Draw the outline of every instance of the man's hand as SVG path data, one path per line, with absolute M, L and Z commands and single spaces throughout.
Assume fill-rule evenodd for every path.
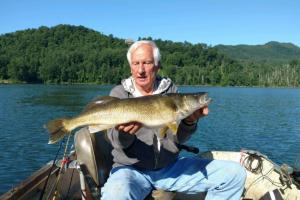
M 209 110 L 207 106 L 203 107 L 198 110 L 197 110 L 192 114 L 186 118 L 184 120 L 185 123 L 189 124 L 193 124 L 197 122 L 199 118 L 206 116 L 209 114 Z
M 129 123 L 117 125 L 116 128 L 118 131 L 122 131 L 130 134 L 135 134 L 142 126 L 142 124 L 138 122 L 129 122 Z

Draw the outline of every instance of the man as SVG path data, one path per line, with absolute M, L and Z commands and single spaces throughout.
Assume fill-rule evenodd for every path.
M 193 194 L 207 191 L 206 199 L 222 200 L 227 199 L 240 199 L 244 186 L 246 174 L 243 168 L 237 163 L 226 161 L 208 160 L 197 157 L 178 158 L 179 151 L 176 145 L 185 142 L 196 131 L 198 119 L 204 116 L 208 115 L 209 109 L 206 107 L 195 112 L 190 116 L 182 120 L 175 136 L 171 133 L 162 138 L 158 136 L 157 131 L 144 127 L 139 122 L 132 122 L 125 124 L 121 124 L 108 131 L 108 137 L 113 147 L 112 154 L 114 158 L 114 164 L 108 179 L 101 191 L 102 195 L 101 199 L 108 200 L 117 199 L 115 200 L 132 199 L 141 200 L 145 198 L 154 188 L 169 191 L 175 191 Z M 148 95 L 168 93 L 174 93 L 178 90 L 169 78 L 162 78 L 157 75 L 160 65 L 160 53 L 155 43 L 148 41 L 137 41 L 131 45 L 128 51 L 127 57 L 131 70 L 132 76 L 122 81 L 122 84 L 115 87 L 111 90 L 110 95 L 119 98 L 133 98 Z

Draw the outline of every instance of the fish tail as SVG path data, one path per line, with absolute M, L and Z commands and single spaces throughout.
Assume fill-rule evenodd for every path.
M 66 134 L 70 133 L 70 131 L 65 127 L 65 123 L 67 119 L 63 118 L 61 119 L 57 119 L 49 121 L 44 127 L 47 129 L 50 134 L 49 139 L 48 145 L 49 144 L 53 144 L 57 142 L 63 138 Z

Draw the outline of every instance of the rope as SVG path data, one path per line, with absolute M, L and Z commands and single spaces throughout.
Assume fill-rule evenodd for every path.
M 249 154 L 248 152 L 248 156 L 244 158 L 243 165 L 247 170 L 255 174 L 257 174 L 261 172 L 262 172 L 263 168 L 263 160 L 261 155 L 253 154 Z M 254 168 L 253 166 L 253 162 L 256 161 L 257 161 L 257 164 Z
M 243 194 L 243 196 L 246 196 L 247 193 L 253 185 L 262 179 L 268 180 L 270 183 L 276 187 L 281 187 L 283 186 L 282 183 L 274 181 L 268 175 L 274 170 L 273 166 L 267 173 L 263 174 L 263 156 L 247 152 L 248 156 L 245 157 L 243 162 L 242 163 L 243 166 L 249 171 L 255 174 L 259 174 L 261 175 L 249 184 L 248 188 L 246 188 Z M 257 160 L 257 164 L 254 168 L 252 165 L 254 160 Z

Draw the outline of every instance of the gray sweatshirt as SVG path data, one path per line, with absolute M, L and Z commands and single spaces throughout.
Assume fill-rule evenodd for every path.
M 191 134 L 195 132 L 197 124 L 192 125 L 188 125 L 181 121 L 176 135 L 168 131 L 165 137 L 163 138 L 158 137 L 158 130 L 141 127 L 134 135 L 126 133 L 113 129 L 108 130 L 108 137 L 113 147 L 112 154 L 114 163 L 113 167 L 125 165 L 131 165 L 141 170 L 153 170 L 163 168 L 176 161 L 179 151 L 176 144 L 185 142 L 190 138 Z M 123 99 L 124 98 L 134 98 L 137 92 L 135 89 L 132 77 L 123 80 L 121 85 L 116 85 L 111 91 L 109 95 Z M 177 93 L 177 88 L 170 79 L 166 78 L 157 77 L 154 87 L 155 87 L 155 94 L 173 93 Z

